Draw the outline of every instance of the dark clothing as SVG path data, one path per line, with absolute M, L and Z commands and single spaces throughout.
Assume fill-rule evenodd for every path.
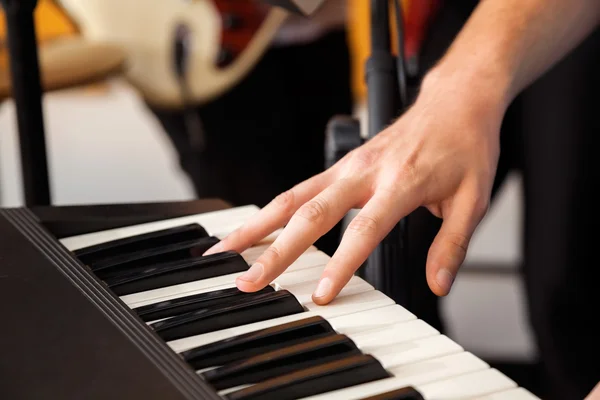
M 507 111 L 501 131 L 501 151 L 494 190 L 494 195 L 512 169 L 522 173 L 524 194 L 524 261 L 522 268 L 526 290 L 528 312 L 543 371 L 544 399 L 552 400 L 583 399 L 600 379 L 600 334 L 594 326 L 600 321 L 600 272 L 596 255 L 597 235 L 594 229 L 600 225 L 596 199 L 593 195 L 600 181 L 600 166 L 597 160 L 597 146 L 593 145 L 600 132 L 597 97 L 600 90 L 598 69 L 600 65 L 600 30 L 594 34 L 516 98 Z M 436 299 L 427 287 L 424 268 L 427 251 L 442 222 L 421 208 L 411 217 L 409 233 L 413 266 L 422 268 L 415 282 L 414 313 L 438 328 L 443 328 Z M 423 68 L 428 68 L 438 60 L 468 17 L 471 9 L 463 6 L 468 2 L 447 2 L 431 28 L 423 53 Z
M 171 139 L 180 156 L 181 166 L 191 179 L 199 198 L 218 197 L 237 206 L 251 204 L 262 207 L 282 192 L 324 170 L 324 140 L 326 126 L 330 118 L 337 114 L 351 115 L 353 104 L 350 82 L 350 60 L 345 31 L 335 31 L 312 43 L 270 49 L 244 80 L 229 92 L 197 110 L 203 125 L 208 148 L 202 154 L 194 151 L 187 136 L 182 113 L 153 110 Z M 317 246 L 331 255 L 337 246 L 340 230 L 339 226 L 317 242 Z

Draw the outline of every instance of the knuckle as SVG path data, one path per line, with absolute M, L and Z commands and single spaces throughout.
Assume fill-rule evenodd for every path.
M 418 185 L 421 180 L 421 170 L 417 163 L 411 160 L 408 160 L 400 165 L 396 170 L 393 178 L 394 182 L 402 187 L 412 187 Z
M 275 263 L 282 258 L 282 254 L 279 248 L 274 245 L 270 245 L 264 252 L 261 258 L 262 259 L 266 260 L 270 263 Z
M 278 195 L 273 201 L 273 204 L 285 212 L 289 213 L 294 209 L 295 199 L 295 195 L 293 190 L 288 190 Z
M 372 236 L 376 235 L 379 226 L 379 222 L 375 218 L 367 216 L 361 215 L 357 215 L 349 224 L 346 229 L 348 231 L 356 235 L 363 236 Z
M 360 173 L 373 167 L 376 163 L 380 156 L 380 152 L 375 149 L 364 147 L 357 149 L 352 151 L 349 155 L 348 161 L 346 165 L 349 173 Z
M 463 234 L 455 232 L 451 232 L 446 235 L 446 239 L 448 243 L 461 250 L 463 254 L 466 254 L 467 252 L 468 247 L 469 243 L 469 238 Z
M 301 218 L 308 220 L 310 222 L 318 222 L 324 219 L 327 214 L 329 207 L 327 203 L 324 199 L 320 198 L 315 198 L 302 206 L 298 211 L 296 215 Z

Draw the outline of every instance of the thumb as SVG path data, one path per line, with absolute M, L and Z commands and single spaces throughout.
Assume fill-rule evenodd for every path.
M 471 238 L 477 226 L 487 211 L 488 203 L 482 204 L 471 199 L 479 197 L 472 191 L 464 198 L 455 198 L 452 203 L 443 214 L 443 223 L 430 248 L 428 255 L 426 267 L 427 280 L 430 288 L 437 296 L 444 296 L 449 293 L 457 273 L 465 259 Z

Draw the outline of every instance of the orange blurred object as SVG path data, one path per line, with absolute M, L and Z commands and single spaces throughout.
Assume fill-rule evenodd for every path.
M 349 0 L 349 44 L 352 57 L 352 87 L 357 101 L 366 101 L 367 90 L 364 77 L 365 63 L 370 53 L 370 0 Z M 441 0 L 402 0 L 401 2 L 404 13 L 405 53 L 407 58 L 417 55 L 428 25 L 441 3 Z M 394 2 L 390 2 L 390 23 L 392 34 L 391 41 L 393 49 L 397 49 L 396 29 L 394 9 L 391 7 Z
M 60 37 L 76 35 L 78 30 L 75 25 L 62 9 L 51 0 L 39 0 L 34 13 L 34 17 L 37 35 L 39 43 L 42 44 L 46 42 Z M 6 46 L 6 24 L 3 7 L 0 7 L 0 68 L 6 68 L 8 56 Z

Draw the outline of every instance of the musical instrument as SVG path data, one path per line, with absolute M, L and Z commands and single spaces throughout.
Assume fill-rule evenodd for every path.
M 331 304 L 322 307 L 311 302 L 311 294 L 329 257 L 312 246 L 268 287 L 257 293 L 242 293 L 235 288 L 234 281 L 276 237 L 279 231 L 242 253 L 229 252 L 203 257 L 203 252 L 258 211 L 256 206 L 243 206 L 165 219 L 65 237 L 53 234 L 31 210 L 23 208 L 0 210 L 0 308 L 5 324 L 1 331 L 0 392 L 7 398 L 46 398 L 50 395 L 63 399 L 256 399 L 432 399 L 529 400 L 536 397 L 389 298 L 356 275 Z
M 78 25 L 83 36 L 94 41 L 108 42 L 122 47 L 127 54 L 127 70 L 125 76 L 150 105 L 163 108 L 180 108 L 189 104 L 197 104 L 209 101 L 233 87 L 248 73 L 265 52 L 289 13 L 281 8 L 267 6 L 257 1 L 206 0 L 190 1 L 179 1 L 145 0 L 142 5 L 138 0 L 57 0 Z M 178 76 L 173 56 L 177 31 L 183 27 L 190 32 L 186 45 L 188 53 L 185 68 L 185 77 Z M 186 87 L 182 91 L 182 79 Z

